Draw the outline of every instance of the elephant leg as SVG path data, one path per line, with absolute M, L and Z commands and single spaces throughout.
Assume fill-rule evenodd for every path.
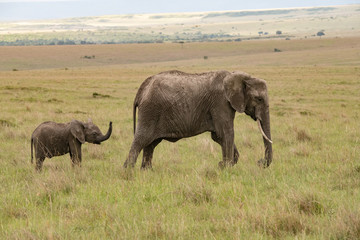
M 211 136 L 212 140 L 219 144 L 222 148 L 222 142 L 223 142 L 221 138 L 217 136 L 218 135 L 214 132 L 211 132 Z M 234 153 L 233 160 L 233 164 L 236 164 L 238 162 L 239 154 L 239 153 L 235 144 L 234 145 L 234 150 L 233 148 Z M 224 157 L 224 152 L 223 155 Z
M 43 163 L 45 159 L 45 157 L 43 156 L 39 156 L 41 157 L 36 157 L 36 165 L 35 167 L 36 171 L 40 172 L 42 168 Z
M 141 169 L 147 169 L 152 168 L 152 160 L 153 154 L 155 147 L 163 140 L 161 139 L 157 139 L 150 144 L 151 145 L 146 146 L 143 150 L 143 157 L 142 162 Z
M 72 165 L 73 167 L 76 166 L 76 165 L 81 167 L 82 156 L 81 149 L 81 143 L 79 141 L 75 140 L 74 140 L 69 144 L 70 156 L 72 161 Z
M 228 166 L 232 166 L 235 164 L 233 160 L 234 156 L 234 146 L 233 137 L 232 139 L 229 135 L 227 138 L 222 141 L 222 145 L 223 161 L 218 163 L 221 168 Z
M 126 168 L 129 166 L 132 168 L 134 167 L 138 156 L 143 147 L 135 141 L 134 140 L 132 144 L 127 158 L 123 166 Z
M 222 149 L 222 152 L 223 160 L 219 162 L 219 168 L 223 168 L 227 166 L 231 166 L 235 164 L 236 162 L 236 155 L 238 154 L 237 149 L 235 152 L 234 138 L 234 134 L 229 131 L 229 132 L 223 135 L 223 136 L 217 133 L 212 133 L 212 138 L 215 142 L 219 143 Z
M 239 155 L 239 153 L 235 144 L 234 145 L 234 159 L 233 160 L 235 165 L 238 161 Z
M 132 168 L 135 166 L 137 158 L 142 149 L 151 144 L 154 140 L 155 139 L 151 139 L 147 136 L 152 136 L 149 134 L 146 136 L 138 135 L 135 135 L 135 137 L 132 143 L 131 148 L 129 152 L 128 156 L 123 166 L 125 167 L 123 168 L 127 168 L 128 166 Z

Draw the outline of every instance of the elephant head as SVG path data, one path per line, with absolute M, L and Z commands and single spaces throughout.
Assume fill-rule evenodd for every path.
M 258 163 L 268 168 L 272 161 L 272 146 L 270 126 L 269 102 L 266 83 L 264 80 L 252 77 L 246 73 L 238 72 L 233 72 L 225 77 L 223 81 L 226 99 L 228 100 L 233 109 L 240 113 L 244 112 L 257 122 L 261 133 L 262 133 L 265 149 L 265 159 L 261 159 Z
M 111 135 L 112 131 L 112 122 L 109 123 L 109 128 L 106 134 L 104 136 L 98 127 L 93 123 L 91 119 L 89 119 L 87 123 L 83 123 L 79 121 L 75 120 L 71 122 L 70 127 L 70 131 L 73 136 L 82 144 L 86 142 L 97 144 L 99 144 L 104 141 L 108 139 Z

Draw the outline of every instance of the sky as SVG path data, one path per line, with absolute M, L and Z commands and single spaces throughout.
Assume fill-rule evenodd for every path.
M 40 20 L 45 19 L 53 19 L 79 17 L 109 15 L 130 14 L 157 13 L 192 12 L 215 11 L 240 10 L 261 9 L 300 7 L 312 7 L 336 5 L 360 4 L 360 0 L 256 0 L 164 0 L 74 0 L 0 0 L 0 21 Z

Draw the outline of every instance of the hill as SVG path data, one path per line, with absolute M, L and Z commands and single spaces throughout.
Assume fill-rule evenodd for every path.
M 104 43 L 102 44 L 125 43 L 174 42 L 207 41 L 239 41 L 247 39 L 288 38 L 302 38 L 317 37 L 317 32 L 323 32 L 326 37 L 345 36 L 356 36 L 360 34 L 359 28 L 360 16 L 360 5 L 348 5 L 344 6 L 338 6 L 282 9 L 250 10 L 214 12 L 180 13 L 115 15 L 75 18 L 53 20 L 17 22 L 0 22 L 0 45 L 66 45 Z

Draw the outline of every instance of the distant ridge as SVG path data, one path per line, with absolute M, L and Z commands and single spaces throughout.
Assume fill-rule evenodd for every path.
M 0 45 L 53 45 L 94 44 L 143 43 L 158 42 L 156 43 L 171 42 L 218 41 L 236 41 L 256 39 L 285 38 L 283 39 L 317 37 L 317 33 L 321 31 L 324 37 L 347 36 L 354 36 L 360 34 L 359 24 L 360 20 L 360 4 L 353 5 L 318 7 L 306 7 L 278 9 L 244 10 L 182 13 L 134 14 L 112 15 L 47 20 L 27 21 L 0 22 Z

